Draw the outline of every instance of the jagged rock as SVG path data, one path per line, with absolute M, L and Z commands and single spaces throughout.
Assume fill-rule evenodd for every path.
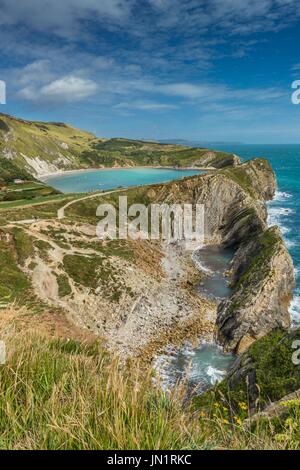
M 254 240 L 250 240 L 247 245 L 243 244 L 236 253 L 233 263 L 233 293 L 229 300 L 224 301 L 219 305 L 217 321 L 217 338 L 227 351 L 234 351 L 239 354 L 247 349 L 253 341 L 263 336 L 273 329 L 279 327 L 286 328 L 290 327 L 290 315 L 288 311 L 289 304 L 292 296 L 291 292 L 294 285 L 294 274 L 293 263 L 282 239 L 280 231 L 276 226 L 266 230 Z
M 300 329 L 289 331 L 277 329 L 272 331 L 262 338 L 256 341 L 242 354 L 235 361 L 224 380 L 213 389 L 196 399 L 196 405 L 201 406 L 210 406 L 213 401 L 221 401 L 225 406 L 230 408 L 231 416 L 239 415 L 243 408 L 245 413 L 255 417 L 272 416 L 275 412 L 281 412 L 282 402 L 298 397 L 300 386 L 300 366 L 293 361 L 295 350 L 294 342 L 300 340 Z
M 266 407 L 263 411 L 256 413 L 252 416 L 244 421 L 243 425 L 246 427 L 262 419 L 266 419 L 270 420 L 274 418 L 285 419 L 289 414 L 289 407 L 287 406 L 288 402 L 292 402 L 294 400 L 300 401 L 300 388 L 298 390 L 285 396 L 278 401 L 272 403 Z

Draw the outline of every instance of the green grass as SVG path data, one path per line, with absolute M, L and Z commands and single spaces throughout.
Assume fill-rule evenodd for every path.
M 60 194 L 55 189 L 45 185 L 38 184 L 34 186 L 26 186 L 18 189 L 18 184 L 13 188 L 7 189 L 0 191 L 0 201 L 3 202 L 27 201 L 31 201 L 40 200 L 45 197 Z
M 8 232 L 0 231 L 0 257 L 1 261 L 0 278 L 0 302 L 6 302 L 14 300 L 14 299 L 23 297 L 26 292 L 30 289 L 30 283 L 26 276 L 20 269 L 18 266 L 18 255 L 23 261 L 25 253 L 29 248 L 27 241 L 21 239 L 19 235 L 16 236 L 17 241 L 14 241 L 13 235 Z
M 24 169 L 20 168 L 14 163 L 7 159 L 0 156 L 0 183 L 4 184 L 11 183 L 16 179 L 32 180 L 32 176 Z M 1 142 L 0 144 L 0 151 L 1 149 Z
M 82 153 L 82 158 L 93 166 L 98 166 L 102 165 L 108 167 L 116 164 L 122 166 L 133 165 L 131 166 L 139 165 L 166 166 L 183 167 L 192 165 L 201 166 L 214 166 L 218 168 L 224 167 L 232 165 L 233 159 L 233 155 L 218 151 L 214 152 L 205 149 L 193 148 L 167 144 L 162 144 L 154 142 L 136 141 L 125 139 L 112 139 L 105 141 L 93 141 L 90 148 Z M 210 151 L 212 155 L 207 155 Z
M 79 195 L 72 196 L 63 194 L 51 194 L 51 195 L 39 197 L 30 200 L 26 199 L 16 200 L 17 201 L 0 202 L 0 210 L 3 209 L 13 209 L 22 206 L 27 206 L 29 207 L 46 203 L 58 201 L 67 201 L 76 197 L 83 197 Z
M 253 288 L 260 280 L 266 277 L 268 273 L 272 274 L 272 269 L 270 265 L 272 258 L 278 249 L 279 250 L 283 243 L 280 235 L 279 235 L 276 227 L 271 227 L 258 236 L 257 237 L 257 245 L 256 252 L 253 254 L 249 264 L 239 278 L 238 281 L 234 287 L 236 289 L 241 289 L 246 290 L 248 286 Z
M 0 449 L 100 450 L 121 450 L 148 449 L 152 450 L 209 449 L 270 449 L 299 448 L 299 414 L 295 409 L 290 415 L 290 423 L 283 423 L 278 430 L 269 422 L 257 427 L 255 433 L 237 424 L 231 424 L 217 410 L 211 418 L 203 409 L 193 410 L 188 403 L 183 404 L 184 389 L 180 388 L 175 392 L 167 395 L 153 386 L 151 374 L 140 370 L 137 364 L 121 364 L 117 358 L 112 358 L 96 343 L 85 345 L 73 340 L 48 339 L 37 335 L 31 336 L 19 334 L 7 342 L 8 357 L 7 364 L 0 367 Z M 291 432 L 291 419 L 294 427 Z
M 17 253 L 17 258 L 18 264 L 23 265 L 29 256 L 30 256 L 34 253 L 33 242 L 30 236 L 28 236 L 26 232 L 23 229 L 19 228 L 13 228 L 12 231 L 14 239 L 15 246 Z
M 103 256 L 99 256 L 95 255 L 91 256 L 75 254 L 76 255 L 64 255 L 63 266 L 65 271 L 77 284 L 93 290 L 100 286 L 102 294 L 115 303 L 120 299 L 122 292 L 126 291 L 129 295 L 131 293 L 123 284 L 118 275 L 118 270 L 113 265 L 110 260 Z
M 57 276 L 58 289 L 59 295 L 60 297 L 64 297 L 71 294 L 72 290 L 69 283 L 68 278 L 66 275 L 62 274 L 58 275 Z

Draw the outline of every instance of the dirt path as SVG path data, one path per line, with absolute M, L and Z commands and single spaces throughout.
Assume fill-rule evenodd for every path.
M 102 197 L 111 194 L 120 192 L 124 192 L 128 190 L 128 188 L 123 188 L 121 189 L 113 190 L 106 192 L 94 194 L 80 198 L 75 199 L 69 202 L 62 207 L 63 208 L 58 209 L 57 216 L 59 220 L 63 219 L 65 217 L 64 213 L 67 208 L 76 203 L 81 201 L 98 197 Z

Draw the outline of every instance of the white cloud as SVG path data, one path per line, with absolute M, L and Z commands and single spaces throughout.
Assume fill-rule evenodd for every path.
M 150 0 L 80 0 L 0 0 L 1 10 L 0 25 L 11 26 L 22 24 L 35 31 L 53 33 L 63 36 L 76 36 L 79 29 L 88 31 L 85 20 L 100 21 L 104 27 L 109 28 L 113 24 L 126 27 L 126 32 L 144 36 L 151 35 L 154 30 L 164 33 L 169 29 L 173 29 L 187 36 L 193 32 L 199 34 L 205 33 L 214 26 L 218 26 L 218 31 L 226 30 L 231 34 L 245 34 L 258 31 L 277 30 L 296 20 L 300 14 L 299 0 Z M 149 8 L 149 15 L 141 17 L 146 11 L 142 9 L 148 2 Z
M 217 86 L 215 87 L 212 85 L 197 85 L 189 83 L 170 83 L 172 84 L 158 85 L 156 88 L 157 91 L 167 95 L 188 98 L 192 99 L 197 98 L 204 98 L 213 95 L 217 90 Z
M 174 109 L 176 109 L 179 107 L 176 105 L 170 104 L 157 102 L 147 101 L 134 101 L 132 102 L 122 102 L 116 105 L 115 108 L 118 109 L 133 109 L 145 111 L 162 111 Z
M 74 102 L 86 99 L 97 92 L 97 85 L 94 81 L 74 76 L 67 76 L 62 78 L 55 80 L 50 83 L 39 88 L 30 85 L 22 89 L 19 93 L 20 97 L 27 100 L 36 101 L 66 102 Z
M 76 32 L 79 20 L 94 19 L 102 19 L 117 22 L 124 20 L 130 13 L 133 1 L 129 0 L 42 0 L 1 0 L 1 10 L 0 25 L 11 26 L 19 24 L 24 24 L 37 31 L 50 31 L 62 36 L 69 36 Z
M 54 78 L 53 72 L 51 70 L 51 62 L 47 59 L 41 59 L 28 64 L 17 72 L 18 77 L 17 78 L 20 85 L 31 85 L 36 82 L 44 81 L 48 82 Z

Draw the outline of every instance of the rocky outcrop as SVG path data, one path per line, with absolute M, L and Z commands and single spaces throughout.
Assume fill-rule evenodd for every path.
M 275 418 L 279 418 L 281 420 L 287 418 L 289 415 L 290 410 L 289 407 L 295 403 L 300 404 L 300 388 L 298 390 L 285 396 L 279 400 L 271 403 L 263 409 L 263 411 L 258 412 L 253 415 L 244 422 L 244 426 L 254 425 L 252 424 L 262 419 L 266 419 L 269 421 Z
M 248 237 L 253 237 L 255 233 L 260 233 L 267 228 L 267 213 L 265 201 L 273 196 L 275 192 L 275 179 L 274 174 L 268 162 L 261 159 L 255 159 L 233 168 L 224 169 L 199 176 L 191 177 L 166 184 L 148 187 L 147 197 L 151 202 L 184 203 L 203 204 L 205 209 L 205 240 L 207 244 L 213 245 L 221 244 L 229 246 L 235 246 L 241 243 Z
M 232 272 L 233 280 L 232 284 L 233 293 L 230 299 L 221 303 L 218 310 L 217 327 L 217 338 L 226 350 L 234 351 L 238 354 L 242 352 L 254 341 L 263 336 L 276 327 L 288 328 L 290 324 L 290 316 L 288 309 L 291 298 L 291 291 L 294 285 L 294 273 L 293 264 L 277 226 L 266 230 L 247 243 L 243 243 L 239 248 L 233 261 Z
M 295 341 L 299 341 L 300 335 L 300 329 L 291 332 L 287 332 L 281 328 L 273 331 L 255 343 L 243 354 L 237 359 L 224 382 L 220 386 L 220 390 L 226 387 L 234 405 L 237 400 L 248 402 L 251 414 L 267 409 L 271 404 L 279 400 L 283 397 L 296 391 L 300 388 L 300 369 L 299 365 L 295 364 L 292 359 L 295 351 L 293 347 Z
M 246 406 L 246 412 L 243 416 L 243 420 L 249 414 L 255 417 L 273 417 L 276 413 L 280 414 L 283 410 L 282 402 L 299 398 L 300 380 L 300 367 L 293 358 L 294 353 L 299 358 L 299 354 L 295 348 L 300 341 L 300 328 L 289 332 L 282 329 L 276 329 L 271 332 L 251 345 L 248 350 L 238 357 L 228 373 L 226 378 L 213 389 L 197 399 L 198 405 L 210 406 L 215 401 L 221 401 L 225 407 L 229 407 L 231 416 L 239 415 L 241 411 L 241 403 Z
M 171 183 L 158 187 L 156 191 L 152 188 L 149 196 L 156 201 L 180 203 L 191 202 L 205 205 L 205 240 L 207 244 L 233 247 L 237 250 L 229 274 L 231 278 L 232 296 L 219 306 L 215 337 L 226 350 L 241 353 L 254 341 L 263 336 L 273 329 L 279 327 L 286 328 L 290 327 L 290 316 L 288 310 L 294 284 L 294 271 L 292 262 L 278 228 L 268 228 L 266 202 L 274 197 L 276 186 L 275 175 L 269 163 L 263 159 L 254 159 L 243 164 L 201 176 Z

